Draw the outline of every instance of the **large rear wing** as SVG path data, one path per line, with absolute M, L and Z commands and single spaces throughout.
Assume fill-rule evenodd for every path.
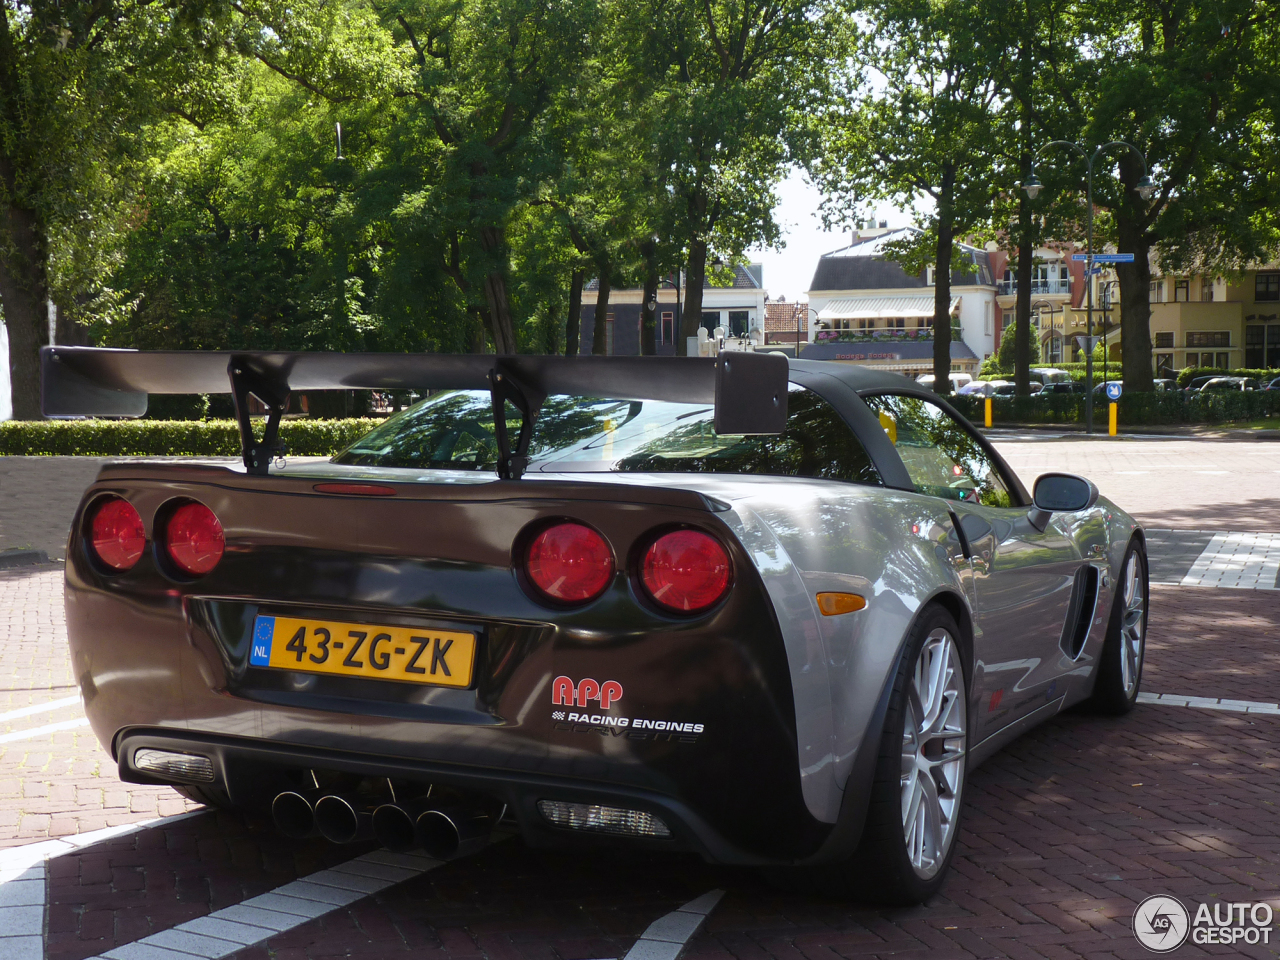
M 574 357 L 505 355 L 372 354 L 200 351 L 145 351 L 55 346 L 42 348 L 42 409 L 47 418 L 96 416 L 139 417 L 146 413 L 149 394 L 232 393 L 240 429 L 245 469 L 263 475 L 276 453 L 277 430 L 291 392 L 336 389 L 489 389 L 494 403 L 500 477 L 517 479 L 524 470 L 534 423 L 545 397 L 558 394 L 625 400 L 658 400 L 715 404 L 714 427 L 721 434 L 779 434 L 785 429 L 789 365 L 786 356 L 770 353 L 724 352 L 714 358 L 633 357 Z M 269 411 L 261 440 L 254 436 L 247 401 L 251 394 Z M 502 412 L 508 400 L 521 412 L 522 426 L 513 450 Z

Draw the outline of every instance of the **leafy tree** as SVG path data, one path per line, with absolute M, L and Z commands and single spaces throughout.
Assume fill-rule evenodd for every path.
M 719 0 L 644 0 L 619 6 L 626 14 L 617 24 L 619 47 L 630 63 L 628 94 L 647 130 L 647 141 L 654 144 L 659 175 L 655 190 L 668 192 L 672 203 L 662 207 L 665 224 L 654 232 L 687 251 L 686 292 L 678 349 L 683 354 L 687 337 L 695 336 L 701 321 L 703 288 L 709 259 L 736 260 L 753 244 L 777 242 L 779 232 L 771 214 L 775 203 L 774 186 L 784 177 L 788 162 L 803 152 L 803 132 L 815 103 L 827 90 L 826 54 L 835 13 L 825 0 L 782 0 L 761 4 Z
M 1021 321 L 1016 319 L 1014 324 L 1004 330 L 997 350 L 996 357 L 998 370 L 1003 373 L 1016 372 L 1019 361 L 1017 355 L 1018 347 L 1025 343 L 1028 356 L 1026 362 L 1028 366 L 1041 361 L 1042 357 L 1040 340 L 1033 328 L 1025 331 L 1020 329 Z
M 1140 158 L 1123 147 L 1110 154 L 1119 178 L 1103 168 L 1095 179 L 1095 202 L 1102 212 L 1094 242 L 1114 241 L 1121 252 L 1134 253 L 1134 263 L 1117 265 L 1122 307 L 1123 375 L 1127 391 L 1152 389 L 1149 288 L 1151 256 L 1157 252 L 1172 267 L 1193 263 L 1203 270 L 1225 272 L 1268 256 L 1278 242 L 1273 212 L 1280 197 L 1280 167 L 1274 147 L 1276 75 L 1280 56 L 1280 18 L 1271 0 L 1106 0 L 1053 5 L 1050 30 L 1071 42 L 1045 46 L 1047 76 L 1059 105 L 1087 145 L 1120 139 L 1133 143 L 1145 156 L 1159 189 L 1152 201 L 1143 200 L 1136 190 L 1144 171 Z
M 13 414 L 20 420 L 40 417 L 38 348 L 47 342 L 46 301 L 53 297 L 63 308 L 59 339 L 76 339 L 75 319 L 104 294 L 94 282 L 110 254 L 111 240 L 122 225 L 116 201 L 119 184 L 112 178 L 113 161 L 122 150 L 121 133 L 131 130 L 150 105 L 145 78 L 159 58 L 157 35 L 165 15 L 133 0 L 98 2 L 30 0 L 0 4 L 0 303 L 9 332 Z
M 810 171 L 828 196 L 827 219 L 855 220 L 861 207 L 874 199 L 890 199 L 906 209 L 923 194 L 934 201 L 926 232 L 934 246 L 934 388 L 943 393 L 951 391 L 950 315 L 952 260 L 955 241 L 989 218 L 994 191 L 994 146 L 991 135 L 991 112 L 999 91 L 993 77 L 1005 51 L 987 46 L 981 24 L 961 0 L 869 0 L 858 7 L 860 28 L 851 39 L 850 55 L 861 68 L 847 75 L 843 105 L 830 112 L 822 157 Z M 866 71 L 876 74 L 877 83 L 865 83 Z

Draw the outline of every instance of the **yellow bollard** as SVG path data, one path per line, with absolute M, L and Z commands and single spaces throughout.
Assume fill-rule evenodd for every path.
M 1118 405 L 1114 402 L 1109 403 L 1109 436 L 1117 436 L 1117 418 Z
M 993 426 L 993 403 L 991 397 L 987 397 L 984 402 L 985 420 L 985 426 L 989 428 Z

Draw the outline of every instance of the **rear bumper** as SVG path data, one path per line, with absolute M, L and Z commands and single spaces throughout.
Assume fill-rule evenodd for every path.
M 537 847 L 555 847 L 595 843 L 613 838 L 553 826 L 537 811 L 538 800 L 552 800 L 618 807 L 655 813 L 671 829 L 671 839 L 626 838 L 627 845 L 642 844 L 656 850 L 691 850 L 710 862 L 753 866 L 781 861 L 736 846 L 698 813 L 676 798 L 637 788 L 582 781 L 571 777 L 378 756 L 244 739 L 193 735 L 143 728 L 122 732 L 117 747 L 121 779 L 130 782 L 162 782 L 132 767 L 135 751 L 154 748 L 211 758 L 217 780 L 235 803 L 262 809 L 279 790 L 297 788 L 291 773 L 314 769 L 369 777 L 428 782 L 490 797 L 506 805 L 526 841 Z

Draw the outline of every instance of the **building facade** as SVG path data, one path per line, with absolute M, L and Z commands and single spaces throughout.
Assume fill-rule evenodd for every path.
M 764 331 L 767 299 L 763 283 L 763 268 L 760 263 L 732 267 L 731 281 L 725 282 L 709 275 L 704 283 L 701 326 L 710 331 L 721 325 L 733 336 L 748 336 L 754 331 Z M 607 355 L 639 355 L 643 297 L 642 288 L 611 289 L 605 323 L 606 351 Z M 655 345 L 657 355 L 675 355 L 685 300 L 682 275 L 679 289 L 670 279 L 660 284 L 656 306 Z M 592 352 L 598 283 L 592 279 L 583 292 L 580 352 L 585 355 Z
M 932 372 L 934 293 L 932 267 L 917 275 L 909 275 L 891 256 L 890 244 L 920 235 L 916 228 L 882 229 L 862 231 L 850 246 L 820 257 L 808 294 L 807 324 L 811 345 L 802 349 L 801 356 L 862 364 L 913 375 Z M 981 361 L 996 351 L 999 321 L 996 284 L 988 251 L 960 244 L 962 263 L 953 271 L 950 310 L 953 337 L 952 370 L 976 375 Z

